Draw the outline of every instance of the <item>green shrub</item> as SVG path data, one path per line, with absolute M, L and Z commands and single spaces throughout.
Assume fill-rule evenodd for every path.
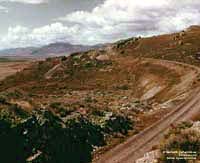
M 66 56 L 62 56 L 61 59 L 61 61 L 66 61 L 67 59 L 67 57 Z
M 11 104 L 8 108 L 9 110 L 14 112 L 16 115 L 21 117 L 22 118 L 26 118 L 28 115 L 28 113 L 22 109 L 19 105 L 15 104 Z
M 7 96 L 13 98 L 18 98 L 23 97 L 23 95 L 19 90 L 15 90 L 11 92 L 9 92 L 8 91 Z
M 129 86 L 127 85 L 120 85 L 122 86 L 117 86 L 116 89 L 123 90 L 128 90 L 129 88 Z
M 132 129 L 133 122 L 131 122 L 128 118 L 118 115 L 114 116 L 112 116 L 107 120 L 106 121 L 104 127 L 104 129 L 105 133 L 109 133 L 109 134 L 113 133 L 117 133 L 126 134 L 128 133 L 128 130 Z
M 92 115 L 96 116 L 100 116 L 101 117 L 105 116 L 105 113 L 104 112 L 99 110 L 95 108 L 95 109 L 92 110 Z
M 34 155 L 36 151 L 41 151 L 41 154 L 35 159 L 30 162 L 32 163 L 86 163 L 91 162 L 93 150 L 94 146 L 99 146 L 104 144 L 104 136 L 100 127 L 92 124 L 89 120 L 81 116 L 75 118 L 67 119 L 69 120 L 65 123 L 57 116 L 52 113 L 52 112 L 44 110 L 37 110 L 32 113 L 32 116 L 13 126 L 12 124 L 4 120 L 0 120 L 0 154 L 1 152 L 0 162 L 5 163 L 25 163 L 27 158 Z
M 88 62 L 84 64 L 84 68 L 90 68 L 94 67 L 94 64 L 92 62 Z
M 7 104 L 7 100 L 6 97 L 2 96 L 0 96 L 0 104 Z
M 166 138 L 162 143 L 161 146 L 162 156 L 161 161 L 162 161 L 170 163 L 186 163 L 190 160 L 183 160 L 185 159 L 179 160 L 178 159 L 172 160 L 167 160 L 167 157 L 175 157 L 178 155 L 176 154 L 166 154 L 165 151 L 185 151 L 183 152 L 192 151 L 197 152 L 197 159 L 200 159 L 200 152 L 199 154 L 200 148 L 200 132 L 196 130 L 189 128 L 185 129 L 178 130 L 180 131 L 178 132 L 169 132 L 172 134 L 168 134 Z M 183 124 L 182 126 L 184 126 Z
M 60 102 L 54 102 L 50 104 L 51 109 L 52 108 L 56 108 L 54 109 L 60 108 L 61 104 Z
M 3 133 L 1 129 L 0 136 L 0 145 L 1 143 L 0 150 L 1 155 L 0 160 L 0 162 L 9 163 L 25 163 L 26 159 L 27 156 L 28 158 L 28 149 L 25 148 L 25 144 L 26 140 L 23 136 L 20 130 L 16 127 L 12 128 L 10 124 L 8 122 L 1 120 L 0 122 L 0 126 L 3 126 Z
M 73 109 L 68 107 L 64 106 L 65 105 L 59 102 L 53 102 L 55 103 L 51 103 L 50 106 L 53 110 L 54 108 L 55 113 L 60 115 L 61 117 L 65 117 L 74 111 Z
M 92 103 L 95 102 L 93 103 L 97 102 L 97 100 L 89 96 L 88 96 L 83 100 L 87 103 Z

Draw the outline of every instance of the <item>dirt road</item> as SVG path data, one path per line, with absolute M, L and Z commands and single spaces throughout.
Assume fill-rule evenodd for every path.
M 157 122 L 137 135 L 130 138 L 128 140 L 109 151 L 102 156 L 97 160 L 94 160 L 94 163 L 134 163 L 136 159 L 140 158 L 141 157 L 147 152 L 155 145 L 157 145 L 172 123 L 176 123 L 185 120 L 189 119 L 194 115 L 200 112 L 200 88 L 196 88 L 187 100 L 182 104 L 176 108 L 173 109 L 172 112 L 167 115 L 163 115 L 162 119 Z M 21 63 L 10 63 L 11 65 L 6 64 L 2 63 L 1 65 L 0 63 L 0 80 L 6 77 L 6 76 L 14 74 L 16 72 L 22 70 L 20 69 L 25 67 L 19 64 Z M 158 60 L 153 60 L 159 62 L 159 65 L 162 61 L 165 66 L 167 62 L 169 63 L 176 64 L 180 64 L 187 67 L 189 65 L 178 63 Z M 199 73 L 199 69 L 193 66 L 191 66 L 192 70 L 194 68 L 197 72 L 195 73 Z M 51 75 L 51 70 L 50 73 Z
M 94 163 L 134 163 L 136 159 L 137 159 L 143 156 L 146 151 L 147 153 L 150 149 L 151 151 L 152 146 L 157 145 L 162 138 L 164 134 L 165 133 L 166 133 L 171 124 L 175 122 L 177 123 L 182 121 L 187 120 L 192 116 L 200 112 L 200 88 L 197 88 L 189 98 L 182 104 L 173 110 L 172 112 L 165 116 L 159 121 L 145 130 L 139 134 L 130 138 L 125 142 L 119 145 L 104 155 L 98 160 L 94 161 Z
M 154 124 L 137 135 L 133 136 L 123 143 L 117 146 L 103 155 L 99 158 L 93 161 L 93 163 L 134 163 L 136 159 L 140 158 L 141 157 L 147 152 L 151 150 L 153 146 L 157 145 L 163 137 L 170 127 L 171 124 L 177 123 L 183 121 L 188 120 L 194 115 L 198 113 L 200 113 L 200 88 L 196 88 L 186 100 L 179 106 L 173 109 L 170 113 L 166 115 L 160 120 Z M 196 69 L 199 71 L 199 69 L 195 67 L 191 66 Z

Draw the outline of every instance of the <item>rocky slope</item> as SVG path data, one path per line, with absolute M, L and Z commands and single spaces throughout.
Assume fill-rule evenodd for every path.
M 75 117 L 80 115 L 86 117 L 87 124 L 96 125 L 101 128 L 105 139 L 108 145 L 101 148 L 95 148 L 89 151 L 94 151 L 94 155 L 105 151 L 117 144 L 128 136 L 134 135 L 157 121 L 164 115 L 171 111 L 178 104 L 188 97 L 193 90 L 198 87 L 200 78 L 199 69 L 191 65 L 199 66 L 199 62 L 197 54 L 200 46 L 200 27 L 194 26 L 180 33 L 152 37 L 148 38 L 133 38 L 117 42 L 100 49 L 83 52 L 74 53 L 67 57 L 66 56 L 53 58 L 49 58 L 43 61 L 36 61 L 29 67 L 20 72 L 15 75 L 8 77 L 0 83 L 1 102 L 0 109 L 6 116 L 8 111 L 14 115 L 20 110 L 26 111 L 28 115 L 32 116 L 35 110 L 48 110 L 52 115 L 56 116 L 57 121 L 62 124 Z M 20 121 L 25 119 L 16 116 L 10 117 L 11 121 Z M 40 154 L 47 151 L 39 148 Z M 65 123 L 64 128 L 67 128 Z M 49 153 L 47 155 L 51 157 Z

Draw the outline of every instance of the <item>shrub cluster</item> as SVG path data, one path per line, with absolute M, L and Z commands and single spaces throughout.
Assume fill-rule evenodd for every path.
M 181 124 L 177 127 L 173 129 L 165 136 L 165 140 L 162 142 L 161 146 L 162 156 L 161 161 L 171 163 L 186 163 L 190 160 L 184 159 L 177 160 L 179 159 L 172 160 L 168 160 L 167 157 L 171 157 L 175 158 L 177 157 L 177 153 L 173 153 L 173 152 L 169 154 L 164 152 L 167 151 L 172 151 L 189 152 L 187 151 L 197 152 L 197 158 L 195 159 L 200 159 L 200 153 L 199 155 L 200 147 L 200 133 L 198 130 L 194 129 L 192 129 L 190 124 L 188 123 L 185 123 Z M 192 161 L 191 159 L 190 161 Z
M 87 163 L 92 161 L 92 154 L 95 148 L 100 146 L 105 145 L 105 136 L 114 134 L 115 133 L 127 134 L 128 130 L 132 128 L 132 125 L 129 119 L 119 115 L 107 114 L 103 112 L 95 112 L 94 116 L 95 118 L 99 117 L 103 121 L 103 125 L 92 121 L 89 116 L 83 116 L 77 113 L 67 114 L 67 112 L 65 117 L 62 110 L 66 110 L 63 105 L 59 103 L 51 103 L 50 107 L 58 110 L 56 111 L 61 113 L 56 113 L 43 109 L 39 109 L 35 110 L 31 113 L 26 112 L 17 105 L 9 105 L 8 111 L 4 110 L 0 112 L 0 154 L 1 152 L 0 162 L 5 163 Z
M 0 145 L 1 143 L 0 151 L 1 155 L 0 162 L 9 163 L 23 163 L 27 162 L 27 158 L 34 155 L 40 150 L 40 154 L 33 160 L 28 162 L 35 163 L 85 163 L 91 161 L 91 155 L 94 146 L 99 146 L 104 144 L 104 137 L 102 133 L 101 128 L 91 123 L 86 119 L 84 117 L 80 116 L 76 118 L 69 119 L 65 124 L 61 119 L 50 112 L 42 110 L 43 111 L 35 111 L 34 114 L 27 119 L 20 123 L 14 126 L 10 123 L 5 120 L 0 120 Z

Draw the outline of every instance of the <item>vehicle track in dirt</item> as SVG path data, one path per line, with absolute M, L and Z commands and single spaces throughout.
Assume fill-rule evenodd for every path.
M 151 150 L 153 146 L 158 145 L 160 141 L 163 137 L 170 127 L 171 124 L 177 123 L 188 120 L 193 116 L 198 113 L 200 113 L 200 89 L 199 87 L 194 89 L 189 97 L 180 105 L 175 108 L 168 114 L 163 117 L 158 121 L 151 126 L 146 129 L 138 134 L 129 138 L 128 140 L 121 144 L 120 144 L 109 151 L 92 162 L 97 163 L 134 163 L 137 159 L 141 157 L 147 152 Z M 188 65 L 190 67 L 196 69 L 199 73 L 199 68 L 192 66 Z M 188 66 L 185 64 L 173 62 L 176 64 L 180 64 L 184 66 Z M 169 62 L 171 61 L 167 61 L 165 62 Z M 163 62 L 162 59 L 161 62 Z

